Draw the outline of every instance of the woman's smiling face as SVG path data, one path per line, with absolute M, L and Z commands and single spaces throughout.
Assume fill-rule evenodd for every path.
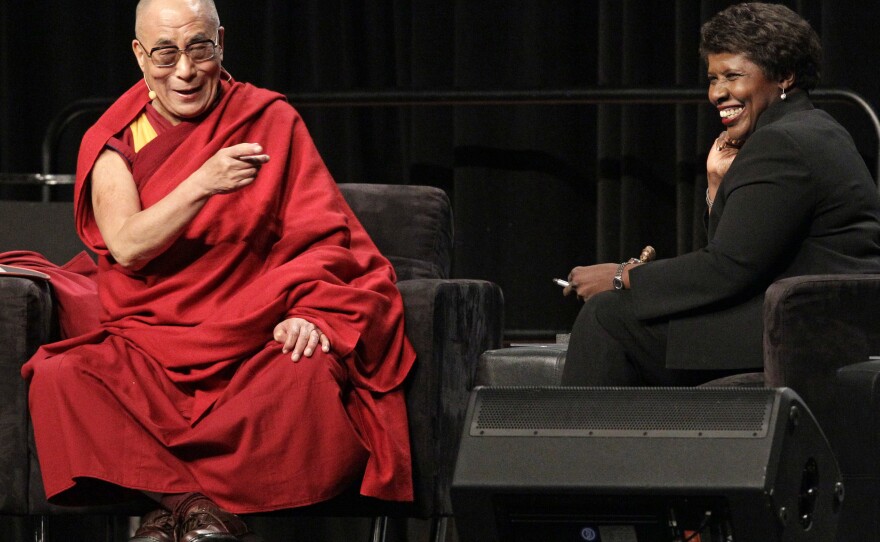
M 771 105 L 779 100 L 782 87 L 789 88 L 784 83 L 768 79 L 761 68 L 742 54 L 719 53 L 707 55 L 709 87 L 708 95 L 710 102 L 718 108 L 722 124 L 726 127 L 729 139 L 742 142 L 755 130 L 759 116 Z

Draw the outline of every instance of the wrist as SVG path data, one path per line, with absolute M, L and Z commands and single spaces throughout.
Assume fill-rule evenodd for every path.
M 200 203 L 206 201 L 216 194 L 210 187 L 205 174 L 200 171 L 202 170 L 198 170 L 192 174 L 182 183 L 178 186 L 188 195 L 186 197 L 195 203 Z
M 640 265 L 652 261 L 656 258 L 656 251 L 652 246 L 648 245 L 641 252 L 639 258 L 631 258 L 628 260 L 619 264 L 612 280 L 612 288 L 616 290 L 622 290 L 628 287 L 626 278 L 628 277 L 627 267 L 631 265 Z
M 624 281 L 624 273 L 627 267 L 627 266 L 635 264 L 641 263 L 641 260 L 634 258 L 632 258 L 623 262 L 618 265 L 614 276 L 612 280 L 612 285 L 613 289 L 618 290 L 622 290 L 626 288 L 626 285 Z
M 724 177 L 723 172 L 716 170 L 707 170 L 707 186 L 712 190 L 710 191 L 714 194 L 720 186 L 723 181 Z

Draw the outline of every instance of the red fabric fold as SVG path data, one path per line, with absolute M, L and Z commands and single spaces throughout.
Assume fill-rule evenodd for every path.
M 44 347 L 22 370 L 32 381 L 31 404 L 45 484 L 50 497 L 75 488 L 77 477 L 94 477 L 128 487 L 163 492 L 201 490 L 232 511 L 260 511 L 316 502 L 339 492 L 354 473 L 363 472 L 361 493 L 388 500 L 412 499 L 408 430 L 401 386 L 416 356 L 403 332 L 403 309 L 392 266 L 379 252 L 349 208 L 319 156 L 299 115 L 280 95 L 245 84 L 224 82 L 221 100 L 205 118 L 173 127 L 139 150 L 132 168 L 144 208 L 154 205 L 221 148 L 244 142 L 260 143 L 270 157 L 254 183 L 237 192 L 213 197 L 168 250 L 136 272 L 122 268 L 110 257 L 91 210 L 89 173 L 104 144 L 142 111 L 148 98 L 141 82 L 121 97 L 85 135 L 80 151 L 75 192 L 76 224 L 83 241 L 98 254 L 98 292 L 102 307 L 101 332 L 81 339 L 72 350 L 69 343 Z M 47 394 L 58 385 L 47 383 L 41 395 L 40 370 L 45 367 L 46 381 L 69 363 L 79 367 L 79 374 L 100 374 L 107 404 L 126 412 L 117 422 L 133 446 L 165 448 L 172 457 L 180 457 L 180 445 L 189 451 L 178 463 L 166 458 L 137 466 L 167 473 L 145 484 L 131 482 L 132 465 L 110 459 L 72 461 L 54 454 L 84 454 L 80 447 L 92 445 L 72 435 L 70 442 L 50 433 L 61 423 L 75 423 Z M 292 363 L 270 336 L 276 323 L 294 315 L 313 321 L 331 340 L 333 351 Z M 268 465 L 253 462 L 273 450 L 275 462 L 288 460 L 291 479 L 282 491 L 252 490 L 260 479 L 277 486 L 278 473 L 267 475 Z M 270 424 L 276 434 L 262 429 L 259 448 L 244 441 L 236 421 L 253 415 L 265 417 L 252 425 Z M 225 461 L 208 453 L 194 461 L 189 456 L 198 442 L 224 443 Z M 317 379 L 316 390 L 329 386 L 317 401 L 302 392 L 311 378 Z M 161 394 L 171 403 L 164 410 L 138 397 Z M 275 383 L 296 388 L 258 392 L 269 374 Z M 309 450 L 289 450 L 291 434 L 308 443 Z M 206 483 L 225 468 L 230 476 L 224 482 Z M 102 362 L 119 373 L 111 378 L 100 372 Z M 72 464 L 67 468 L 45 469 L 45 463 Z M 343 454 L 338 446 L 347 441 L 354 443 Z M 102 416 L 105 405 L 88 414 Z M 256 384 L 250 387 L 241 381 L 245 376 Z
M 53 292 L 58 302 L 57 307 L 61 338 L 64 339 L 83 335 L 97 330 L 100 325 L 99 318 L 101 311 L 95 279 L 97 272 L 97 268 L 94 262 L 84 250 L 64 265 L 59 266 L 49 261 L 41 254 L 30 251 L 10 251 L 0 254 L 0 264 L 11 265 L 44 272 L 49 275 Z

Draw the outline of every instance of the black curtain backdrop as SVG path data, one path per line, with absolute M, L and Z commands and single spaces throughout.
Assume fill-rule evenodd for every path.
M 563 297 L 549 278 L 566 275 L 572 266 L 636 256 L 645 244 L 653 244 L 662 258 L 689 251 L 705 242 L 702 226 L 705 151 L 722 128 L 709 105 L 489 105 L 299 108 L 337 181 L 436 185 L 445 189 L 453 200 L 456 220 L 455 276 L 497 281 L 505 291 L 509 337 L 542 336 L 570 329 L 580 303 Z M 331 0 L 216 0 L 226 35 L 225 66 L 238 79 L 287 93 L 332 91 L 515 90 L 620 87 L 663 88 L 705 88 L 705 69 L 697 55 L 699 24 L 731 2 L 702 0 L 386 0 L 378 3 Z M 15 173 L 40 172 L 42 137 L 52 118 L 76 99 L 117 96 L 140 78 L 132 51 L 134 0 L 0 0 L 0 172 Z M 855 90 L 876 107 L 880 88 L 873 63 L 877 49 L 873 34 L 880 25 L 880 4 L 833 0 L 803 0 L 784 3 L 806 17 L 820 33 L 826 51 L 821 87 Z M 849 105 L 821 104 L 848 126 L 873 172 L 878 138 L 862 113 Z M 77 140 L 91 116 L 65 132 L 54 173 L 72 173 Z

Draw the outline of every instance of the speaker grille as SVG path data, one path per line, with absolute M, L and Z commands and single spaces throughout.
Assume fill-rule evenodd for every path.
M 491 387 L 477 389 L 470 432 L 471 436 L 560 436 L 601 437 L 606 436 L 665 437 L 764 438 L 768 432 L 776 394 L 772 389 L 752 388 L 587 388 L 565 387 L 542 388 L 526 387 Z

